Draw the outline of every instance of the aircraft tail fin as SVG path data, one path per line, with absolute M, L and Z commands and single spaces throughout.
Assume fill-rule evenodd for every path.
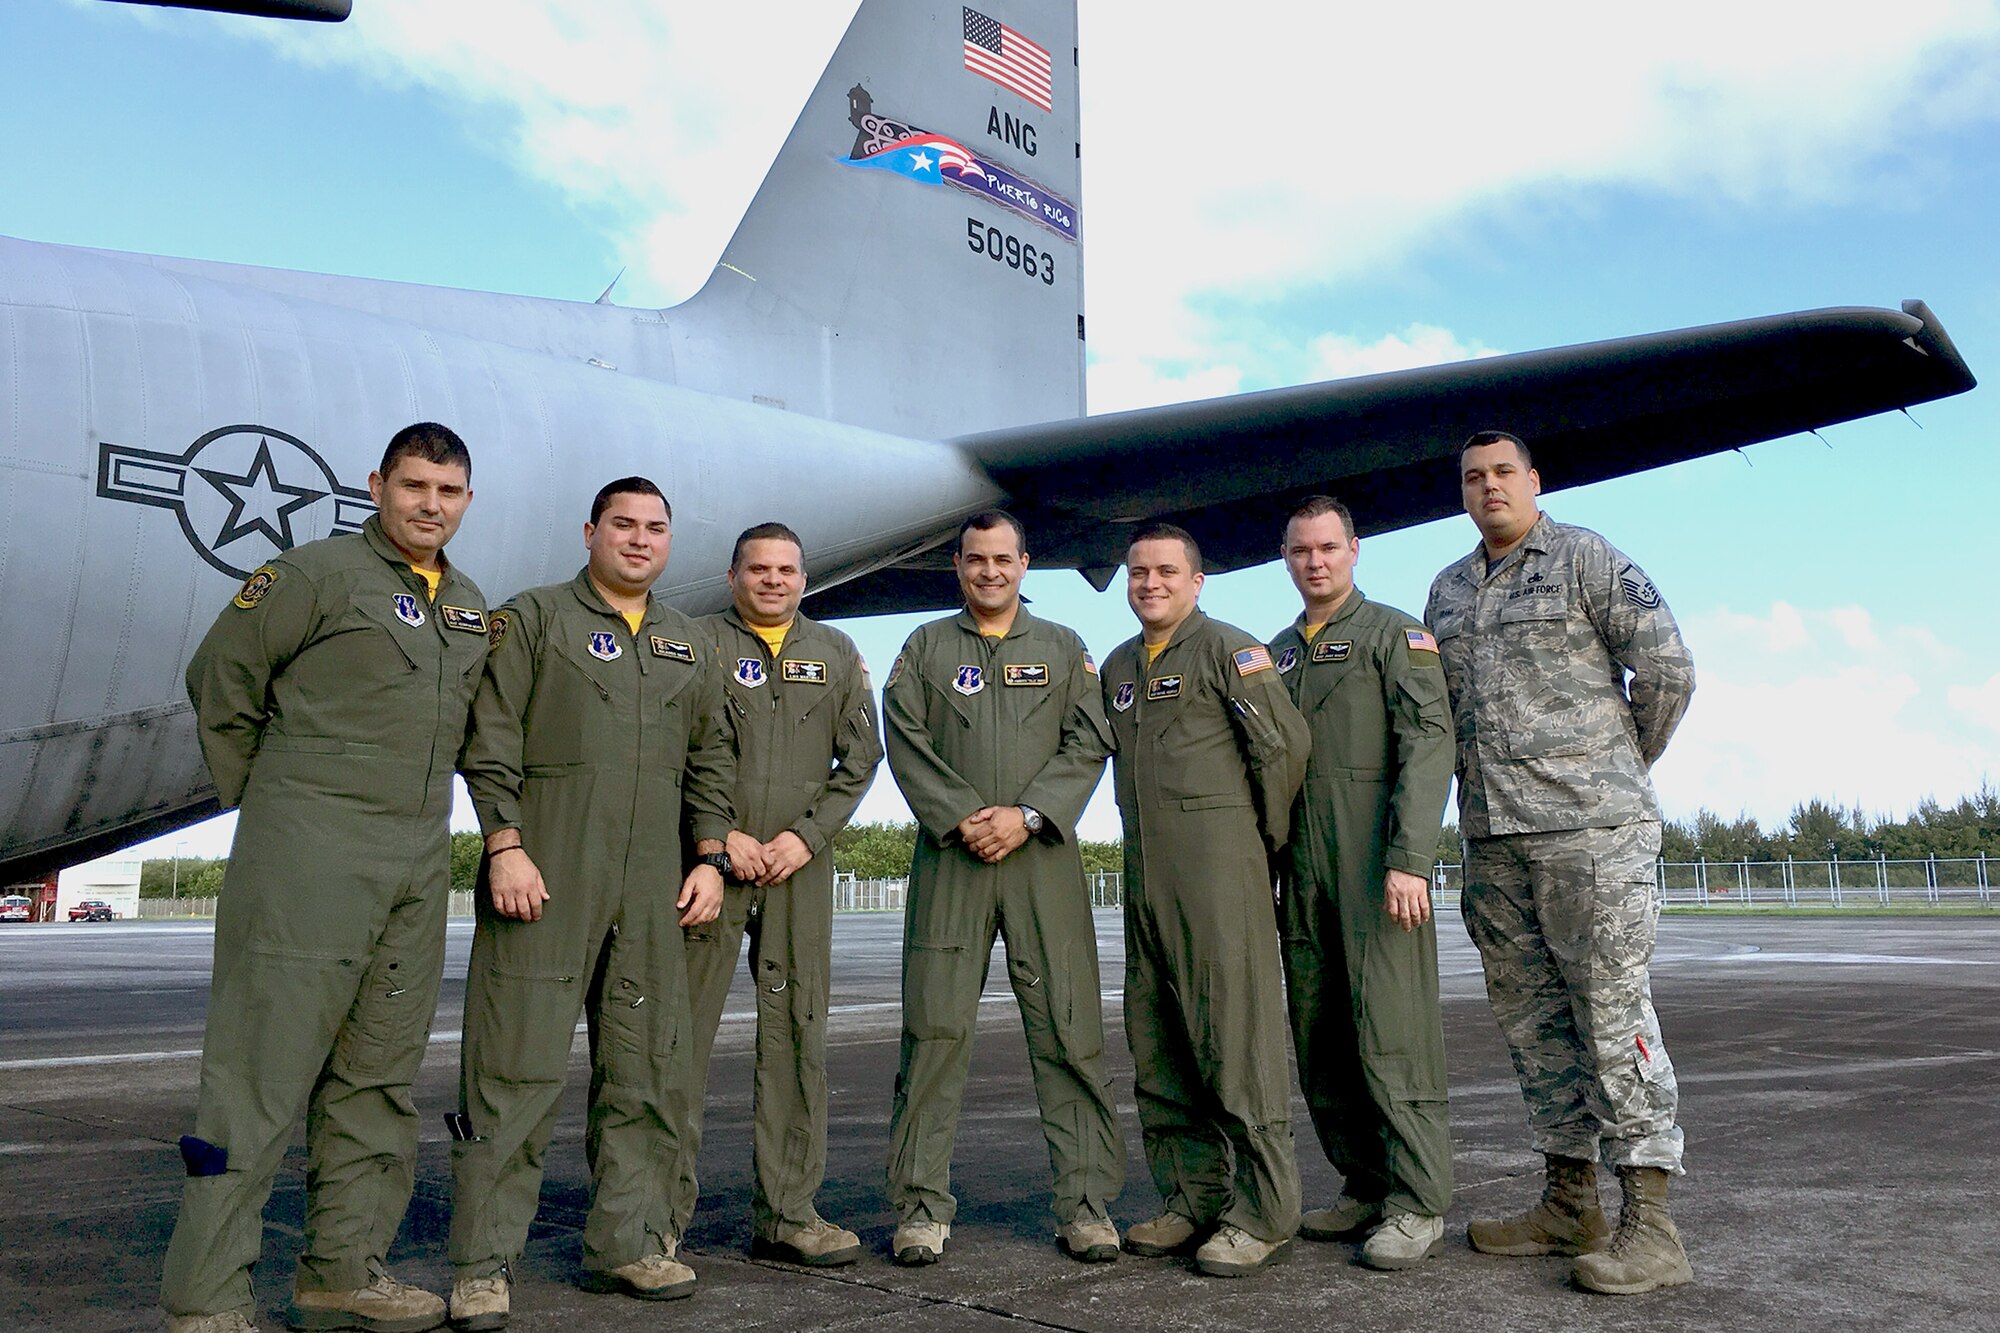
M 978 0 L 978 6 L 936 6 L 908 0 L 864 0 L 708 282 L 693 298 L 663 315 L 675 334 L 676 377 L 684 385 L 908 436 L 935 439 L 1082 414 L 1083 334 L 1075 0 Z

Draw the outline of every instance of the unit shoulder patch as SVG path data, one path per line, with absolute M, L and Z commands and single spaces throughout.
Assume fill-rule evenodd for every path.
M 232 605 L 240 609 L 253 609 L 267 594 L 279 579 L 279 570 L 271 565 L 262 565 L 252 572 L 232 600 Z
M 449 630 L 472 633 L 489 634 L 488 617 L 479 609 L 440 604 L 438 608 L 444 627 Z
M 689 643 L 653 634 L 649 639 L 651 652 L 655 657 L 692 664 L 696 659 L 694 647 Z
M 1003 684 L 1007 686 L 1046 687 L 1049 683 L 1049 668 L 1047 664 L 1010 664 L 1003 667 Z
M 890 671 L 885 678 L 884 687 L 885 689 L 896 684 L 902 673 L 905 663 L 905 656 L 899 653 L 893 662 Z
M 498 648 L 506 636 L 513 619 L 513 613 L 503 609 L 495 611 L 488 617 L 488 634 L 489 650 Z
M 828 680 L 828 668 L 826 663 L 821 661 L 785 659 L 781 664 L 782 680 L 787 683 L 803 683 L 826 684 Z

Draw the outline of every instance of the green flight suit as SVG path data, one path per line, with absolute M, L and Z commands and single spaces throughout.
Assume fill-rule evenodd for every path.
M 758 1236 L 774 1239 L 778 1223 L 805 1227 L 816 1217 L 814 1199 L 824 1178 L 827 1128 L 826 1023 L 829 1002 L 833 873 L 829 841 L 851 819 L 883 756 L 868 676 L 857 649 L 847 634 L 797 616 L 775 657 L 733 609 L 700 620 L 734 717 L 737 763 L 734 803 L 738 829 L 762 843 L 790 830 L 814 856 L 787 880 L 767 887 L 730 882 L 719 919 L 685 931 L 692 1028 L 692 1068 L 683 1123 L 690 1136 L 672 1206 L 676 1225 L 685 1230 L 699 1192 L 695 1172 L 710 1055 L 746 932 L 756 993 L 757 1038 L 753 1092 L 753 1220 Z
M 1116 748 L 1115 785 L 1124 828 L 1126 960 L 1125 1025 L 1135 1064 L 1135 1091 L 1147 1160 L 1167 1208 L 1204 1226 L 1227 1222 L 1264 1241 L 1288 1239 L 1299 1224 L 1300 1190 L 1290 1123 L 1290 1086 L 1270 860 L 1286 840 L 1290 811 L 1305 770 L 1308 732 L 1259 640 L 1195 610 L 1149 666 L 1141 637 L 1123 643 L 1104 664 L 1103 689 Z
M 1347 1195 L 1428 1216 L 1443 1216 L 1451 1200 L 1452 1174 L 1435 921 L 1405 932 L 1388 914 L 1384 894 L 1390 868 L 1429 880 L 1454 764 L 1454 747 L 1443 673 L 1433 641 L 1420 622 L 1355 590 L 1309 644 L 1300 619 L 1269 645 L 1274 664 L 1312 729 L 1304 789 L 1294 807 L 1291 846 L 1280 901 L 1290 1011 L 1301 1082 L 1314 1128 L 1330 1162 L 1343 1174 Z
M 983 637 L 969 612 L 924 624 L 909 638 L 884 684 L 883 712 L 888 763 L 920 827 L 909 880 L 902 982 L 903 1026 L 888 1167 L 890 1200 L 903 1220 L 953 1221 L 957 1203 L 950 1191 L 950 1161 L 982 989 L 996 933 L 1005 938 L 1010 981 L 1019 1005 L 1053 1178 L 1052 1210 L 1061 1225 L 1086 1210 L 1103 1218 L 1123 1184 L 1123 1148 L 1104 1069 L 1100 986 L 1094 925 L 1074 827 L 1101 775 L 1109 743 L 1093 663 L 1073 630 L 1035 617 L 1024 606 L 1004 638 Z M 1043 815 L 1046 828 L 995 866 L 965 848 L 956 826 L 983 807 L 1026 804 Z
M 688 1009 L 678 896 L 683 882 L 683 825 L 695 839 L 722 839 L 731 827 L 734 762 L 719 679 L 702 650 L 702 631 L 690 617 L 652 601 L 636 634 L 581 573 L 570 582 L 523 591 L 496 612 L 493 646 L 477 696 L 462 768 L 484 832 L 516 827 L 550 894 L 538 922 L 504 918 L 494 910 L 482 870 L 463 1024 L 460 1104 L 472 1137 L 453 1143 L 455 1197 L 448 1253 L 460 1276 L 492 1276 L 522 1252 L 536 1207 L 578 1015 L 587 1012 L 592 1069 L 586 1138 L 593 1193 L 583 1239 L 585 1268 L 602 1272 L 657 1253 L 678 1236 L 668 1204 L 687 1138 L 670 1102 L 689 1077 Z
M 189 1177 L 165 1265 L 161 1304 L 176 1316 L 251 1309 L 250 1267 L 260 1251 L 262 1211 L 299 1112 L 308 1114 L 308 1209 L 297 1285 L 311 1291 L 366 1287 L 399 1228 L 413 1185 L 418 1122 L 409 1094 L 426 1046 L 441 976 L 448 895 L 450 781 L 487 646 L 484 596 L 472 582 L 447 565 L 435 600 L 372 516 L 360 531 L 290 549 L 254 573 L 199 646 L 186 674 L 205 756 L 222 805 L 241 812 L 220 898 L 195 1133 L 182 1144 Z

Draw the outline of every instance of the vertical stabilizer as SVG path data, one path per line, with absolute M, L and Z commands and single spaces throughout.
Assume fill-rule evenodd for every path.
M 980 0 L 978 7 L 893 0 L 864 1 L 708 282 L 693 299 L 664 314 L 675 338 L 676 378 L 684 385 L 909 436 L 935 439 L 1083 413 L 1080 155 L 1075 0 Z

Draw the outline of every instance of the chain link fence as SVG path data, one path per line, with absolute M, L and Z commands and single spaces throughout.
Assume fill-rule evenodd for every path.
M 1656 874 L 1665 906 L 1715 909 L 1808 907 L 1812 908 L 1995 907 L 1994 877 L 2000 858 L 1928 858 L 1919 860 L 1729 861 L 1659 862 Z M 908 879 L 860 879 L 849 873 L 836 876 L 833 907 L 836 912 L 899 912 L 905 908 Z M 138 916 L 143 919 L 213 917 L 216 898 L 141 899 Z M 1436 908 L 1456 910 L 1463 882 L 1461 865 L 1439 862 L 1432 872 L 1432 895 Z M 1116 909 L 1122 905 L 1122 874 L 1102 871 L 1085 875 L 1093 909 Z M 451 894 L 450 915 L 461 918 L 473 915 L 472 893 L 460 890 Z

